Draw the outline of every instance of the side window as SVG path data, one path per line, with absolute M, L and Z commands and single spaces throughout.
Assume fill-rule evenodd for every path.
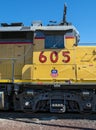
M 45 37 L 45 49 L 56 49 L 54 48 L 60 49 L 64 48 L 64 35 L 62 34 L 63 35 L 52 34 L 50 35 L 46 34 Z
M 33 42 L 33 32 L 29 32 L 25 31 L 27 32 L 19 31 L 7 31 L 9 32 L 6 31 L 4 32 L 0 32 L 0 41 L 5 41 L 9 42 L 7 41 L 15 42 L 13 41 L 20 42 L 24 42 L 22 41 L 27 42 Z

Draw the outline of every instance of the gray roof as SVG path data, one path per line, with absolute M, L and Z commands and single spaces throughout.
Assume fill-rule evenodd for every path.
M 31 30 L 31 27 L 23 26 L 14 26 L 16 27 L 11 26 L 9 27 L 0 27 L 0 32 L 11 31 L 33 31 L 35 30 Z
M 79 33 L 76 28 L 72 25 L 61 25 L 63 26 L 59 25 L 61 26 L 57 25 L 59 26 L 14 26 L 16 27 L 12 26 L 4 27 L 0 27 L 0 32 L 11 31 L 34 31 L 38 30 L 49 31 L 64 31 L 71 30 L 71 29 L 75 31 L 78 36 L 79 34 Z
M 72 25 L 67 25 L 69 26 L 65 25 L 63 26 L 59 25 L 61 26 L 39 26 L 35 29 L 37 30 L 50 31 L 64 31 L 71 30 L 75 31 L 78 36 L 79 34 L 79 33 L 77 29 Z

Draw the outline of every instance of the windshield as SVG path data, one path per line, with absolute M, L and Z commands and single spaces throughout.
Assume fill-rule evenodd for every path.
M 59 49 L 64 48 L 64 35 L 46 35 L 45 38 L 45 49 L 49 49 L 54 48 L 52 49 L 56 48 Z

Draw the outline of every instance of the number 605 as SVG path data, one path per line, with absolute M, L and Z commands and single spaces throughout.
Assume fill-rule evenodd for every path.
M 54 51 L 53 50 L 50 54 L 50 60 L 53 64 L 54 63 L 58 62 L 59 56 L 58 57 L 58 52 Z M 61 60 L 63 61 L 61 62 L 68 63 L 70 60 L 70 54 L 69 56 L 70 52 L 68 51 L 62 51 L 62 56 L 65 58 Z M 44 55 L 44 51 L 42 51 L 41 53 L 40 51 L 39 60 L 41 63 L 45 63 L 47 61 L 47 57 Z

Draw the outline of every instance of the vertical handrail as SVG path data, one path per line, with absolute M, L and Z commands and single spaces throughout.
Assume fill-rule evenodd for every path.
M 14 73 L 14 65 L 15 61 L 16 60 L 12 59 L 12 83 L 14 83 L 14 78 L 15 80 Z

